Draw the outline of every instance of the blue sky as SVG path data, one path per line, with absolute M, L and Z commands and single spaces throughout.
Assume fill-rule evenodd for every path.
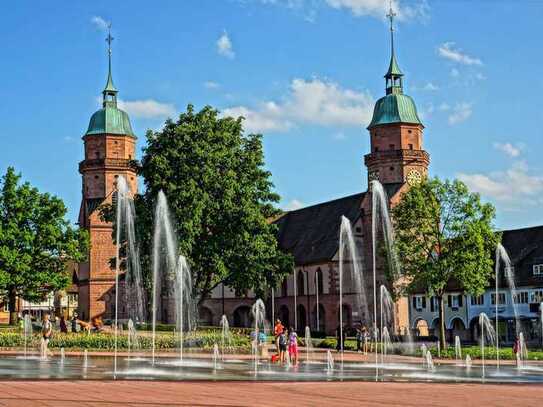
M 159 129 L 166 116 L 174 116 L 192 102 L 198 109 L 209 104 L 228 114 L 245 114 L 247 129 L 263 132 L 267 164 L 285 208 L 297 208 L 365 190 L 367 177 L 362 157 L 369 151 L 368 124 L 374 101 L 385 93 L 383 76 L 389 61 L 389 40 L 385 16 L 388 1 L 375 0 L 197 0 L 148 2 L 74 1 L 21 1 L 0 3 L 0 32 L 3 60 L 0 69 L 2 80 L 0 171 L 12 164 L 33 184 L 64 199 L 75 222 L 80 202 L 81 184 L 77 166 L 83 155 L 82 137 L 92 113 L 99 107 L 98 98 L 105 84 L 107 66 L 104 21 L 113 22 L 113 75 L 124 109 L 128 111 L 142 147 L 146 128 Z M 446 178 L 459 177 L 497 206 L 497 227 L 512 228 L 543 224 L 542 118 L 543 62 L 539 29 L 543 14 L 543 1 L 394 1 L 398 23 L 396 38 L 398 61 L 405 74 L 405 92 L 414 98 L 425 125 L 425 148 L 431 155 L 431 174 Z

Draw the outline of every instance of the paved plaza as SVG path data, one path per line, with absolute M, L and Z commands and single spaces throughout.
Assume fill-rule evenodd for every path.
M 349 382 L 339 383 L 319 382 L 303 383 L 297 382 L 281 383 L 215 382 L 96 381 L 4 381 L 0 383 L 2 391 L 0 398 L 0 406 L 18 407 L 25 406 L 37 407 L 48 406 L 60 407 L 71 406 L 85 407 L 130 406 L 301 406 L 418 406 L 508 406 L 540 406 L 543 401 L 543 387 L 536 385 L 482 385 L 458 384 Z

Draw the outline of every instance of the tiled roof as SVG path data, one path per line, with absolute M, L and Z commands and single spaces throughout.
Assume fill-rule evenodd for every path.
M 278 239 L 280 247 L 292 254 L 296 265 L 309 264 L 331 260 L 337 251 L 339 243 L 339 232 L 341 220 L 341 216 L 345 216 L 353 223 L 361 216 L 361 203 L 365 193 L 357 194 L 292 211 L 285 214 L 274 223 L 279 226 Z

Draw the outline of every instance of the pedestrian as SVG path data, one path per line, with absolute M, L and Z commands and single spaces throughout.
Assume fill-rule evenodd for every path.
M 356 343 L 357 347 L 356 349 L 358 353 L 360 353 L 362 352 L 361 345 L 363 339 L 363 335 L 362 330 L 360 325 L 358 325 L 356 329 Z
M 63 314 L 60 318 L 59 326 L 61 334 L 62 333 L 68 333 L 68 331 L 65 318 Z
M 285 328 L 282 324 L 280 319 L 277 319 L 274 328 L 275 346 L 276 344 L 277 353 L 280 359 L 279 339 L 280 335 L 283 333 Z
M 75 312 L 72 316 L 71 321 L 71 329 L 72 333 L 76 333 L 77 331 L 77 315 Z
M 287 342 L 287 335 L 285 330 L 283 328 L 283 330 L 278 336 L 278 338 L 279 360 L 281 364 L 284 364 L 286 360 Z
M 298 363 L 298 337 L 296 331 L 292 328 L 294 327 L 290 327 L 289 336 L 289 340 L 288 351 L 291 364 L 295 365 L 295 367 Z
M 50 319 L 50 314 L 46 313 L 43 318 L 42 329 L 41 352 L 41 356 L 43 359 L 47 358 L 48 350 L 48 344 L 52 335 L 52 325 Z

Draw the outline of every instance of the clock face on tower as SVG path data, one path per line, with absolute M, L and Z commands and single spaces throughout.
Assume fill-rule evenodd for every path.
M 408 184 L 411 185 L 416 185 L 422 182 L 422 176 L 420 172 L 416 170 L 410 170 L 407 175 L 406 179 Z

